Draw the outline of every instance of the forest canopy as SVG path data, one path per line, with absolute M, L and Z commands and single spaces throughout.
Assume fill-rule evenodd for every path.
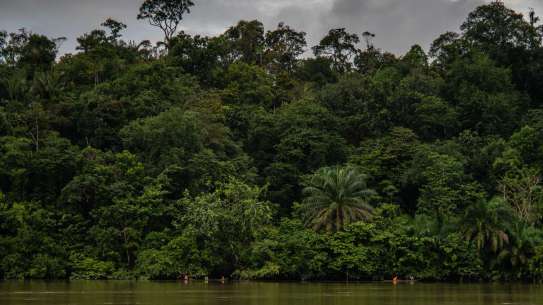
M 404 55 L 388 53 L 372 43 L 376 33 L 354 33 L 344 28 L 331 29 L 316 46 L 308 46 L 305 32 L 283 23 L 269 30 L 258 20 L 243 20 L 214 37 L 191 35 L 179 30 L 185 16 L 198 8 L 198 0 L 145 0 L 137 17 L 164 31 L 164 41 L 157 43 L 124 41 L 125 24 L 108 18 L 101 27 L 79 36 L 74 54 L 58 54 L 62 39 L 22 30 L 12 33 L 0 31 L 0 279 L 176 279 L 183 275 L 275 280 L 380 280 L 394 276 L 439 281 L 476 280 L 543 281 L 543 26 L 534 11 L 525 16 L 499 1 L 480 6 L 468 15 L 457 32 L 448 32 L 438 36 L 428 50 L 416 44 Z

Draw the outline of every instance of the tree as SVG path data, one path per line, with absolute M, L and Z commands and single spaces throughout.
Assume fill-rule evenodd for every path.
M 508 207 L 502 200 L 496 198 L 489 201 L 482 200 L 467 208 L 462 223 L 463 231 L 467 239 L 473 241 L 477 246 L 480 251 L 485 251 L 496 254 L 510 242 L 510 237 L 508 233 L 509 226 L 512 220 L 511 215 L 511 211 Z
M 304 81 L 311 82 L 318 87 L 321 87 L 329 83 L 333 83 L 337 81 L 339 76 L 337 72 L 333 70 L 332 64 L 332 60 L 328 58 L 320 57 L 316 58 L 312 58 L 306 59 L 302 61 L 299 68 L 297 72 L 297 77 Z
M 73 176 L 75 167 L 75 155 L 78 149 L 71 144 L 69 140 L 58 136 L 55 132 L 42 133 L 39 139 L 40 149 L 36 151 L 35 142 L 29 138 L 17 137 L 4 137 L 0 138 L 0 178 L 0 188 L 10 191 L 9 195 L 14 199 L 24 201 L 39 200 L 45 202 L 44 204 L 53 204 L 63 188 Z
M 455 108 L 460 119 L 460 128 L 469 129 L 484 134 L 495 134 L 508 135 L 514 130 L 519 119 L 519 112 L 527 102 L 526 97 L 514 88 L 511 78 L 511 70 L 497 66 L 488 56 L 477 51 L 473 51 L 454 61 L 448 69 L 445 79 L 445 97 Z
M 418 190 L 419 194 L 417 201 L 417 213 L 428 215 L 435 218 L 440 226 L 445 224 L 455 215 L 461 211 L 468 205 L 484 196 L 483 192 L 477 182 L 472 181 L 469 176 L 465 173 L 463 161 L 461 158 L 455 156 L 452 150 L 447 151 L 447 154 L 436 151 L 427 146 L 421 146 L 417 151 L 412 162 L 411 167 L 407 172 L 404 178 L 412 183 L 418 184 L 419 188 Z
M 222 80 L 226 85 L 223 95 L 223 99 L 230 104 L 245 104 L 260 105 L 270 109 L 273 105 L 274 94 L 273 85 L 273 78 L 262 68 L 258 66 L 247 64 L 244 62 L 237 62 L 230 65 L 223 74 Z
M 203 84 L 210 85 L 220 83 L 221 79 L 219 75 L 227 63 L 222 61 L 227 57 L 228 50 L 225 46 L 224 40 L 216 37 L 207 37 L 198 35 L 192 36 L 181 31 L 177 36 L 172 39 L 168 54 L 168 58 L 173 65 L 180 66 L 184 72 L 198 77 Z
M 271 220 L 273 215 L 272 205 L 268 202 L 260 200 L 263 189 L 248 185 L 236 179 L 232 179 L 220 185 L 214 192 L 201 194 L 194 198 L 183 198 L 179 203 L 181 210 L 177 224 L 178 229 L 192 233 L 198 241 L 196 245 L 198 249 L 197 253 L 213 253 L 214 259 L 208 261 L 201 267 L 212 275 L 229 274 L 237 270 L 242 270 L 246 267 L 245 252 L 250 249 L 250 245 L 254 242 L 260 231 L 264 230 Z M 177 256 L 181 254 L 171 253 L 176 257 L 181 270 L 186 272 L 196 268 L 190 264 L 191 256 Z
M 159 27 L 164 33 L 167 47 L 169 45 L 171 40 L 177 31 L 179 25 L 182 20 L 185 13 L 190 13 L 190 9 L 195 3 L 191 0 L 145 0 L 141 6 L 137 18 L 140 19 L 147 19 L 152 26 Z
M 105 21 L 101 26 L 107 29 L 95 29 L 77 38 L 78 45 L 75 49 L 84 51 L 74 55 L 68 55 L 62 58 L 58 68 L 61 73 L 65 75 L 63 78 L 72 80 L 76 85 L 92 84 L 96 86 L 119 75 L 121 70 L 141 59 L 145 58 L 147 52 L 140 48 L 146 44 L 144 41 L 137 45 L 133 42 L 128 43 L 120 39 L 121 33 L 127 26 L 110 18 Z
M 411 68 L 418 68 L 420 69 L 427 68 L 428 64 L 428 58 L 425 52 L 422 48 L 422 47 L 418 45 L 413 45 L 415 46 L 412 46 L 409 52 L 405 54 L 403 58 L 401 60 Z
M 529 260 L 536 252 L 536 247 L 541 244 L 543 240 L 542 238 L 541 231 L 532 226 L 527 225 L 523 223 L 516 223 L 511 229 L 511 242 L 499 254 L 498 258 L 501 263 L 510 268 L 513 274 L 512 274 L 515 279 L 521 279 L 526 271 Z
M 537 22 L 535 15 L 531 15 L 531 22 L 526 20 L 522 14 L 518 13 L 511 9 L 507 8 L 502 1 L 493 1 L 491 4 L 480 6 L 470 13 L 466 21 L 462 24 L 460 28 L 463 32 L 464 37 L 486 50 L 496 59 L 504 55 L 507 56 L 509 51 L 514 48 L 522 48 L 527 49 L 541 47 L 541 41 L 540 31 L 535 25 Z
M 18 32 L 9 34 L 9 42 L 6 34 L 0 34 L 0 57 L 2 57 L 4 62 L 11 66 L 16 66 L 25 72 L 27 78 L 31 79 L 35 72 L 39 72 L 49 71 L 53 65 L 57 55 L 59 45 L 66 39 L 62 37 L 51 39 L 45 36 L 30 32 L 23 28 Z
M 7 43 L 7 39 L 8 35 L 6 31 L 0 31 L 0 64 L 4 64 L 5 62 L 5 57 L 4 59 L 5 53 L 4 55 L 6 45 Z
M 540 82 L 542 77 L 540 64 L 543 38 L 543 25 L 538 24 L 539 20 L 534 11 L 530 11 L 528 18 L 523 15 L 509 8 L 501 1 L 494 1 L 489 4 L 480 6 L 470 13 L 468 17 L 461 27 L 462 33 L 462 39 L 471 49 L 476 48 L 485 53 L 501 67 L 510 67 L 514 84 L 519 88 L 525 90 L 539 103 L 541 88 Z
M 251 162 L 230 137 L 228 129 L 223 125 L 218 114 L 205 113 L 211 109 L 206 109 L 201 112 L 191 111 L 185 111 L 179 108 L 173 108 L 156 116 L 134 121 L 121 130 L 120 134 L 126 149 L 134 152 L 148 166 L 150 175 L 164 175 L 169 181 L 165 187 L 178 198 L 186 191 L 196 194 L 213 188 L 217 184 L 222 182 L 230 177 L 241 177 L 248 173 L 251 166 Z M 206 104 L 206 108 L 218 107 L 215 105 Z
M 251 251 L 251 258 L 252 264 L 251 269 L 245 270 L 241 273 L 241 277 L 246 278 L 273 279 L 293 279 L 291 280 L 317 279 L 325 274 L 329 261 L 327 237 L 305 227 L 301 221 L 297 219 L 283 219 L 277 227 L 263 231 L 263 236 L 256 241 Z
M 541 212 L 543 208 L 543 185 L 541 182 L 541 178 L 538 172 L 528 168 L 524 168 L 508 174 L 499 182 L 499 190 L 502 194 L 505 201 L 509 203 L 513 208 L 518 217 L 529 224 L 536 224 L 541 218 Z
M 353 74 L 342 78 L 336 83 L 326 85 L 318 91 L 318 101 L 338 118 L 343 137 L 350 143 L 357 145 L 361 142 L 362 138 L 367 137 L 373 121 L 376 115 L 372 106 L 377 106 L 373 102 L 371 79 L 353 73 Z
M 109 30 L 111 34 L 110 39 L 113 43 L 114 42 L 123 35 L 119 34 L 128 27 L 124 24 L 109 17 L 106 21 L 101 24 L 101 25 Z
M 397 60 L 394 54 L 383 51 L 372 46 L 362 51 L 357 54 L 354 60 L 354 64 L 359 72 L 366 75 L 370 75 L 376 72 L 382 68 L 393 65 Z
M 107 38 L 106 34 L 104 30 L 94 30 L 89 33 L 87 33 L 82 36 L 77 38 L 78 45 L 75 50 L 80 50 L 86 53 L 90 52 L 98 48 L 107 42 Z
M 303 209 L 307 218 L 307 224 L 318 230 L 324 227 L 328 231 L 341 231 L 347 224 L 361 220 L 367 219 L 371 216 L 373 208 L 369 203 L 371 196 L 375 195 L 374 191 L 367 188 L 366 183 L 367 177 L 353 168 L 347 167 L 337 167 L 333 168 L 324 168 L 316 172 L 310 179 L 303 191 L 305 197 L 303 205 Z
M 435 96 L 423 96 L 420 101 L 415 110 L 416 124 L 416 128 L 419 134 L 426 139 L 430 138 L 445 138 L 454 133 L 457 129 L 457 124 L 458 116 L 454 108 L 440 98 Z
M 511 136 L 506 146 L 499 156 L 496 157 L 492 165 L 494 174 L 498 177 L 497 186 L 496 188 L 505 201 L 510 204 L 518 218 L 524 222 L 533 225 L 537 223 L 541 220 L 543 207 L 543 184 L 541 181 L 541 173 L 543 161 L 541 154 L 543 146 L 543 139 L 541 135 L 542 130 L 535 129 L 529 126 L 526 126 L 521 129 Z
M 337 120 L 325 108 L 310 100 L 300 100 L 281 107 L 274 117 L 275 121 L 271 129 L 261 128 L 260 135 L 265 139 L 252 139 L 255 143 L 264 144 L 258 147 L 264 151 L 265 156 L 271 154 L 271 162 L 264 166 L 264 177 L 270 185 L 270 193 L 273 199 L 284 207 L 290 208 L 295 200 L 299 200 L 301 191 L 300 182 L 302 175 L 311 173 L 320 168 L 345 163 L 347 159 L 349 148 L 337 131 Z M 255 152 L 254 157 L 260 159 L 262 154 Z M 266 138 L 272 139 L 274 143 L 269 145 Z M 327 126 L 327 129 L 323 129 L 319 126 Z
M 231 54 L 230 54 L 232 61 L 241 60 L 248 64 L 255 64 L 262 65 L 263 63 L 265 38 L 264 35 L 264 26 L 260 21 L 256 20 L 248 21 L 242 20 L 236 25 L 229 28 L 223 35 L 226 39 L 228 41 Z
M 320 41 L 319 45 L 312 48 L 316 57 L 326 57 L 331 59 L 334 67 L 338 72 L 342 73 L 350 71 L 352 67 L 352 59 L 357 55 L 358 51 L 356 46 L 360 41 L 359 35 L 348 33 L 345 28 L 331 29 L 328 34 Z
M 270 66 L 270 70 L 276 73 L 280 71 L 292 72 L 295 67 L 298 57 L 304 53 L 307 43 L 305 38 L 306 34 L 305 32 L 298 32 L 283 23 L 280 22 L 276 30 L 267 32 L 265 38 L 266 51 L 265 52 L 265 61 Z
M 432 42 L 429 52 L 429 57 L 434 58 L 434 65 L 441 69 L 445 69 L 445 65 L 447 65 L 454 61 L 458 56 L 462 55 L 465 51 L 464 41 L 460 39 L 460 34 L 453 32 L 447 32 L 442 34 L 436 39 Z
M 59 230 L 62 212 L 57 209 L 48 209 L 35 202 L 18 202 L 8 203 L 0 197 L 0 230 L 2 234 L 0 240 L 0 248 L 3 254 L 0 260 L 0 275 L 7 279 L 55 279 L 66 278 L 69 267 L 67 253 L 68 244 Z

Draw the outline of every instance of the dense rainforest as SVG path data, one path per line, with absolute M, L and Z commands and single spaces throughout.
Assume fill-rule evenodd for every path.
M 189 0 L 145 0 L 137 17 L 164 31 L 164 40 L 156 44 L 123 40 L 124 24 L 109 18 L 99 28 L 78 38 L 74 54 L 57 54 L 62 40 L 23 30 L 12 33 L 0 32 L 0 279 L 175 279 L 182 275 L 277 280 L 379 280 L 395 276 L 436 281 L 541 281 L 543 277 L 543 27 L 534 11 L 525 16 L 497 1 L 475 8 L 456 32 L 443 33 L 426 51 L 417 45 L 401 56 L 383 51 L 373 44 L 374 33 L 352 33 L 343 28 L 333 29 L 314 47 L 307 46 L 306 34 L 282 23 L 275 29 L 265 29 L 260 21 L 241 21 L 216 37 L 193 36 L 178 30 L 183 18 L 199 5 Z

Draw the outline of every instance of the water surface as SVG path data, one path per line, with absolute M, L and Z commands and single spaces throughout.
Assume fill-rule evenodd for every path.
M 89 305 L 93 304 L 108 305 L 221 305 L 225 304 L 246 305 L 320 305 L 328 304 L 335 305 L 483 305 L 543 305 L 543 286 L 514 284 L 509 285 L 495 284 L 400 284 L 396 286 L 387 283 L 367 284 L 345 284 L 285 283 L 252 283 L 247 282 L 223 284 L 215 283 L 204 284 L 195 282 L 187 284 L 172 282 L 120 282 L 116 281 L 104 282 L 99 281 L 93 282 L 0 282 L 0 305 Z

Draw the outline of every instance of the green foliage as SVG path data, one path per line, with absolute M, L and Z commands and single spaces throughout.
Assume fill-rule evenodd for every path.
M 415 156 L 413 160 L 413 179 L 417 179 L 421 186 L 419 189 L 420 193 L 417 206 L 418 206 L 418 213 L 430 215 L 441 221 L 450 217 L 470 203 L 471 199 L 467 193 L 469 187 L 467 179 L 464 172 L 463 164 L 452 156 L 442 154 L 433 151 L 429 151 L 423 147 Z
M 491 4 L 480 6 L 470 13 L 467 19 L 461 26 L 465 39 L 469 40 L 481 45 L 482 48 L 489 48 L 492 55 L 498 55 L 499 51 L 492 48 L 532 48 L 540 46 L 541 42 L 541 37 L 535 24 L 530 22 L 524 18 L 524 16 L 506 7 L 504 3 L 500 1 L 493 1 Z M 503 55 L 507 55 L 502 49 Z
M 305 32 L 298 32 L 283 23 L 279 23 L 277 28 L 273 31 L 268 31 L 265 36 L 265 40 L 266 50 L 264 56 L 270 71 L 277 73 L 281 71 L 292 72 L 295 68 L 298 57 L 304 53 L 307 43 L 305 38 L 306 34 Z
M 213 38 L 176 31 L 196 0 L 145 0 L 137 16 L 164 30 L 165 43 L 123 41 L 126 24 L 110 19 L 77 39 L 76 53 L 56 57 L 61 40 L 22 30 L 15 33 L 0 32 L 0 279 L 177 279 L 183 275 L 274 280 L 384 280 L 393 276 L 438 281 L 543 280 L 543 68 L 543 28 L 533 10 L 526 18 L 497 0 L 474 9 L 457 33 L 447 32 L 436 39 L 427 53 L 417 44 L 405 54 L 394 55 L 373 46 L 373 33 L 349 33 L 344 29 L 332 29 L 313 49 L 315 57 L 306 54 L 306 34 L 281 23 L 269 31 L 259 20 L 241 21 Z M 362 37 L 366 48 L 358 49 Z
M 468 240 L 473 240 L 477 248 L 481 251 L 486 251 L 496 253 L 505 247 L 510 241 L 508 231 L 512 221 L 510 212 L 507 205 L 499 199 L 495 199 L 490 201 L 481 201 L 469 207 L 466 211 L 463 221 L 465 236 Z
M 303 208 L 307 218 L 307 224 L 318 230 L 325 227 L 327 231 L 340 231 L 348 224 L 359 220 L 368 219 L 371 215 L 373 208 L 369 203 L 371 196 L 374 195 L 374 191 L 366 187 L 366 176 L 358 172 L 353 168 L 323 168 L 316 173 L 311 177 L 303 191 L 305 196 Z
M 274 97 L 273 86 L 273 80 L 262 68 L 246 64 L 246 63 L 241 62 L 230 65 L 226 71 L 223 80 L 225 83 L 224 97 L 223 98 L 228 104 L 246 104 L 259 105 L 271 108 Z
M 59 137 L 55 132 L 40 138 L 35 137 L 31 139 L 24 137 L 14 137 L 10 136 L 0 138 L 0 161 L 2 169 L 0 175 L 3 189 L 7 190 L 9 195 L 16 200 L 40 200 L 52 202 L 57 198 L 61 190 L 75 172 L 75 157 L 77 150 L 67 139 Z
M 88 257 L 83 257 L 77 254 L 71 257 L 73 273 L 70 276 L 71 279 L 88 280 L 101 280 L 110 278 L 110 277 L 114 270 L 114 264 L 111 262 L 107 262 L 101 261 Z
M 242 20 L 235 26 L 231 27 L 225 32 L 223 36 L 227 40 L 229 48 L 231 60 L 240 60 L 248 64 L 263 64 L 264 47 L 265 39 L 264 35 L 265 33 L 263 24 L 257 20 L 248 21 Z
M 188 104 L 198 90 L 193 78 L 183 74 L 173 68 L 157 62 L 152 64 L 146 64 L 134 66 L 116 80 L 105 82 L 97 86 L 93 90 L 89 90 L 80 95 L 75 105 L 69 107 L 74 112 L 75 120 L 75 125 L 77 132 L 74 140 L 82 145 L 90 145 L 105 149 L 119 149 L 119 131 L 125 126 L 137 119 L 157 115 L 174 107 L 178 107 Z
M 2 222 L 1 228 L 2 235 L 0 248 L 5 251 L 0 266 L 4 278 L 17 279 L 53 279 L 66 277 L 68 268 L 67 263 L 67 254 L 63 244 L 58 242 L 61 237 L 60 230 L 61 224 L 57 222 L 58 215 L 54 210 L 46 209 L 35 203 L 7 203 L 2 197 L 0 215 Z
M 256 278 L 271 279 L 275 278 L 292 279 L 313 279 L 325 276 L 325 269 L 329 259 L 326 251 L 326 237 L 317 233 L 310 229 L 306 229 L 300 220 L 282 220 L 279 227 L 264 232 L 263 236 L 254 245 L 251 252 L 252 268 L 240 273 L 240 276 L 246 278 Z
M 528 266 L 529 273 L 531 278 L 538 281 L 542 281 L 543 279 L 543 247 L 539 245 L 534 249 L 534 256 L 529 259 L 528 263 L 529 267 Z
M 345 28 L 331 29 L 326 37 L 324 37 L 317 46 L 313 47 L 314 56 L 321 57 L 330 58 L 336 71 L 342 73 L 350 71 L 352 67 L 352 61 L 356 55 L 357 51 L 356 46 L 360 41 L 360 38 L 355 34 L 348 33 Z
M 31 79 L 36 72 L 43 72 L 51 69 L 56 58 L 58 45 L 65 38 L 50 39 L 46 36 L 32 33 L 23 28 L 17 32 L 8 34 L 4 32 L 0 35 L 0 61 L 9 66 L 13 66 L 22 70 L 27 78 Z
M 516 223 L 511 232 L 512 236 L 512 240 L 509 246 L 502 250 L 498 257 L 499 263 L 504 265 L 507 271 L 506 278 L 515 279 L 522 279 L 528 277 L 529 273 L 527 269 L 530 257 L 531 257 L 535 254 L 536 248 L 542 241 L 543 236 L 542 236 L 540 231 L 523 223 Z
M 184 72 L 198 77 L 202 85 L 208 85 L 222 82 L 220 76 L 224 66 L 220 59 L 225 59 L 228 55 L 227 43 L 223 38 L 217 37 L 212 37 L 192 36 L 182 32 L 173 38 L 170 44 L 170 49 L 166 58 L 172 65 L 180 67 Z
M 447 87 L 447 97 L 457 110 L 462 129 L 470 129 L 485 134 L 509 135 L 517 126 L 519 112 L 526 103 L 526 99 L 514 87 L 511 81 L 511 71 L 505 68 L 498 67 L 484 54 L 475 52 L 452 63 L 446 77 Z
M 194 198 L 188 197 L 180 200 L 177 205 L 180 213 L 174 220 L 175 228 L 178 233 L 167 243 L 158 250 L 154 249 L 143 250 L 138 257 L 139 270 L 144 275 L 152 279 L 167 278 L 175 278 L 183 274 L 190 274 L 196 276 L 225 274 L 244 269 L 247 263 L 246 252 L 250 251 L 250 246 L 260 232 L 271 222 L 273 211 L 272 205 L 259 199 L 263 190 L 245 184 L 237 180 L 231 180 L 212 193 L 199 196 Z

